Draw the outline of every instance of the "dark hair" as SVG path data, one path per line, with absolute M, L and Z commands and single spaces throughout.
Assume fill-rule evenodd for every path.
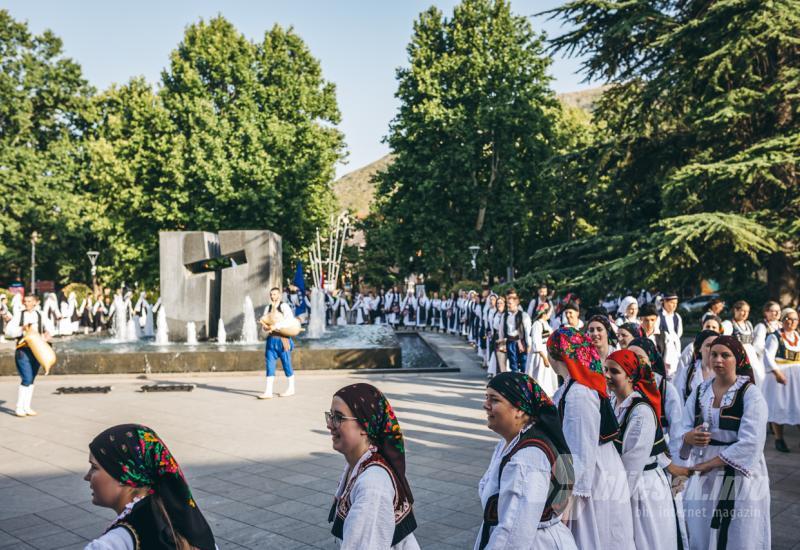
M 24 298 L 30 297 L 33 298 L 38 301 L 42 301 L 41 300 L 40 296 L 36 293 L 29 293 L 24 295 Z
M 716 305 L 723 303 L 724 303 L 724 299 L 723 301 L 722 299 L 717 297 L 713 299 L 709 302 L 707 307 L 709 308 Z
M 277 290 L 277 291 L 281 292 L 281 289 L 278 287 L 272 287 L 270 290 L 270 294 L 273 291 Z
M 748 307 L 749 308 L 750 306 L 748 302 L 744 300 L 738 300 L 732 306 L 734 310 L 738 310 L 744 307 Z
M 651 316 L 658 316 L 658 313 L 655 304 L 649 303 L 643 305 L 640 309 L 638 314 L 639 318 Z
M 564 306 L 563 311 L 570 310 L 576 311 L 576 312 L 580 313 L 580 308 L 575 302 L 571 301 Z
M 766 312 L 768 310 L 772 307 L 778 305 L 776 306 L 780 307 L 780 305 L 777 301 L 771 300 L 765 303 L 762 309 L 762 312 Z

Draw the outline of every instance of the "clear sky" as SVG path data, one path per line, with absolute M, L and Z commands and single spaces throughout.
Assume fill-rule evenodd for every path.
M 100 90 L 114 83 L 123 83 L 133 76 L 143 75 L 150 83 L 159 83 L 161 70 L 167 65 L 169 53 L 181 41 L 185 27 L 201 18 L 207 19 L 221 13 L 249 39 L 258 41 L 274 23 L 294 27 L 320 61 L 325 78 L 335 83 L 342 116 L 340 128 L 345 134 L 349 156 L 346 164 L 336 168 L 339 176 L 376 160 L 389 151 L 381 141 L 397 108 L 395 69 L 407 64 L 406 47 L 411 35 L 413 21 L 421 11 L 435 3 L 448 17 L 457 1 L 389 0 L 260 0 L 139 0 L 135 2 L 87 0 L 3 0 L 0 7 L 8 9 L 14 19 L 27 21 L 31 31 L 37 34 L 48 28 L 62 38 L 66 55 L 79 62 L 88 81 Z M 579 60 L 557 57 L 551 69 L 556 92 L 574 91 L 590 87 L 577 72 Z M 517 14 L 530 16 L 561 4 L 566 0 L 512 0 L 512 8 Z M 562 32 L 559 22 L 532 16 L 533 27 L 555 37 Z

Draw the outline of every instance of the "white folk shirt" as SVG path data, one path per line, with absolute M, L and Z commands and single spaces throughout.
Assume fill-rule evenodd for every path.
M 396 545 L 391 544 L 395 532 L 394 509 L 394 500 L 395 494 L 392 481 L 388 473 L 381 467 L 367 467 L 357 478 L 350 493 L 351 506 L 343 525 L 343 540 L 335 539 L 343 550 L 421 550 L 412 532 Z M 360 464 L 371 456 L 372 451 L 368 449 L 350 471 L 347 464 L 340 479 L 336 495 L 341 496 L 348 481 L 358 472 Z
M 526 447 L 516 452 L 505 466 L 500 479 L 499 472 L 501 461 L 518 442 L 519 434 L 509 443 L 501 439 L 497 444 L 489 466 L 479 483 L 479 497 L 484 508 L 490 497 L 498 493 L 498 526 L 492 527 L 486 550 L 511 549 L 577 549 L 571 533 L 561 521 L 560 515 L 546 522 L 539 522 L 545 506 L 550 487 L 551 466 L 543 451 L 534 447 Z M 480 527 L 474 548 L 479 549 L 482 531 Z
M 6 327 L 4 332 L 6 337 L 11 338 L 20 338 L 23 334 L 23 327 L 30 324 L 35 330 L 39 330 L 39 317 L 41 316 L 44 332 L 53 333 L 53 327 L 51 321 L 42 313 L 36 311 L 18 310 L 13 315 L 11 320 Z

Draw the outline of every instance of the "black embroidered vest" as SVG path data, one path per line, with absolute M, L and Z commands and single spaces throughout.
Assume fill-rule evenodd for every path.
M 146 497 L 135 504 L 128 515 L 114 523 L 108 530 L 119 528 L 125 529 L 133 539 L 135 550 L 175 550 L 176 546 L 164 521 L 159 518 L 155 503 L 152 498 Z
M 624 435 L 628 425 L 631 413 L 636 406 L 643 403 L 652 411 L 653 407 L 647 400 L 642 397 L 635 397 L 626 411 L 620 425 L 619 436 L 613 441 L 618 451 L 621 455 L 623 448 Z M 657 422 L 653 445 L 649 456 L 657 456 L 658 454 L 665 453 L 669 456 L 669 452 L 665 441 L 662 428 Z
M 745 392 L 753 383 L 747 382 L 740 387 L 737 391 L 734 400 L 730 405 L 720 408 L 719 429 L 738 432 L 743 414 L 744 410 L 744 398 Z M 703 423 L 702 411 L 699 403 L 700 393 L 698 389 L 694 405 L 694 426 L 697 427 Z
M 351 507 L 350 494 L 359 476 L 369 467 L 381 467 L 388 473 L 394 488 L 394 513 L 395 529 L 392 540 L 392 546 L 396 545 L 416 529 L 417 525 L 411 506 L 408 502 L 399 503 L 398 498 L 398 482 L 392 469 L 381 455 L 373 452 L 370 457 L 361 463 L 356 474 L 346 482 L 342 495 L 335 499 L 328 516 L 328 522 L 333 524 L 331 532 L 336 538 L 343 540 L 343 533 L 344 523 Z
M 571 495 L 573 484 L 570 473 L 572 460 L 570 455 L 563 455 L 559 461 L 559 453 L 555 446 L 547 435 L 534 424 L 520 435 L 519 441 L 515 445 L 501 460 L 498 476 L 498 488 L 504 468 L 512 458 L 519 450 L 530 447 L 535 447 L 541 450 L 547 458 L 551 468 L 550 483 L 549 489 L 542 514 L 538 522 L 547 522 L 563 513 Z M 490 536 L 490 528 L 498 525 L 499 493 L 493 495 L 488 499 L 484 508 L 483 524 L 479 548 L 483 550 L 488 543 Z M 532 521 L 532 518 L 520 518 L 520 521 Z
M 604 444 L 613 441 L 619 433 L 619 425 L 609 400 L 600 396 L 600 409 L 601 419 L 599 439 L 599 444 Z M 558 405 L 559 415 L 563 423 L 565 411 L 567 394 L 575 381 L 571 379 L 564 390 Z

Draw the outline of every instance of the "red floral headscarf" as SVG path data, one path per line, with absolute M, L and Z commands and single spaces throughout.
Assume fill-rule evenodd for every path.
M 632 351 L 627 349 L 616 351 L 610 354 L 607 359 L 616 363 L 630 376 L 633 382 L 633 388 L 641 394 L 650 404 L 657 413 L 655 413 L 660 426 L 661 396 L 651 366 L 640 360 L 638 356 Z
M 565 363 L 571 378 L 577 382 L 598 392 L 601 398 L 608 398 L 607 386 L 600 357 L 590 339 L 574 327 L 561 327 L 548 338 L 547 347 L 550 357 Z

